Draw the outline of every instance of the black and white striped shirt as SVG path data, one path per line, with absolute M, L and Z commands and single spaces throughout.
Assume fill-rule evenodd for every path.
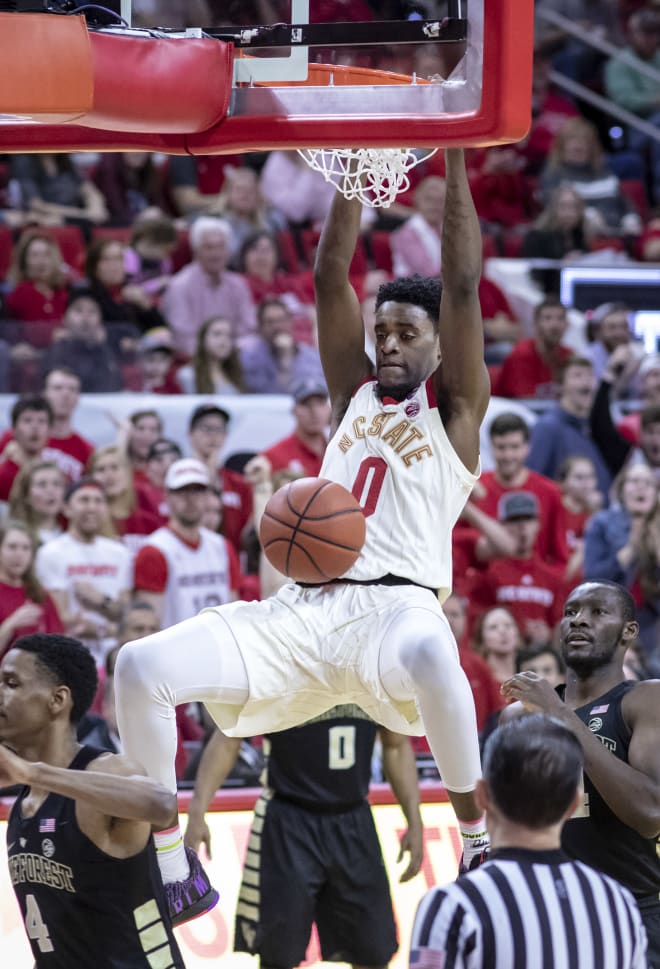
M 491 860 L 451 885 L 429 890 L 418 906 L 411 942 L 410 969 L 646 969 L 646 935 L 636 903 L 629 892 L 612 879 L 570 859 L 559 850 L 541 851 L 507 849 L 494 852 Z

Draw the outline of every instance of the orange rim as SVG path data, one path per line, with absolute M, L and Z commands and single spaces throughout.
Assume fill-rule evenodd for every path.
M 308 76 L 306 80 L 298 81 L 291 81 L 283 80 L 255 82 L 255 86 L 274 87 L 301 86 L 313 86 L 324 87 L 332 84 L 350 86 L 396 85 L 427 84 L 432 83 L 427 80 L 420 78 L 414 79 L 409 75 L 354 66 L 319 64 L 310 64 L 308 68 Z M 249 55 L 238 54 L 244 57 Z

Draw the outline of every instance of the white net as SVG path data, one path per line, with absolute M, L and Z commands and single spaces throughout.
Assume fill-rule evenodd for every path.
M 411 149 L 399 148 L 385 149 L 362 148 L 358 149 L 300 149 L 299 153 L 311 168 L 321 173 L 327 182 L 331 183 L 349 199 L 357 198 L 365 205 L 372 207 L 390 207 L 398 194 L 408 189 L 410 182 L 407 173 L 416 165 L 435 154 L 436 149 L 419 156 Z

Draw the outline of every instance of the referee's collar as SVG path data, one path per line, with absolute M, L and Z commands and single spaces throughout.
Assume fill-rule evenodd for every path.
M 569 862 L 571 858 L 561 849 L 551 849 L 539 850 L 515 847 L 507 847 L 499 849 L 491 849 L 488 854 L 487 861 L 493 861 L 510 860 L 522 862 L 523 861 L 546 864 L 559 864 Z

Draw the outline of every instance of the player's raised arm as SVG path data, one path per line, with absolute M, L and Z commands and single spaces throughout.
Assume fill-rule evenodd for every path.
M 442 364 L 437 377 L 452 401 L 452 412 L 447 427 L 449 437 L 464 463 L 473 471 L 477 463 L 479 427 L 488 403 L 490 384 L 484 361 L 483 324 L 478 295 L 482 258 L 482 243 L 479 225 L 468 182 L 463 149 L 446 149 L 446 196 L 442 240 L 442 293 L 440 311 L 440 340 Z
M 321 235 L 314 267 L 319 349 L 333 409 L 333 421 L 337 423 L 351 394 L 363 378 L 371 373 L 371 364 L 364 350 L 364 328 L 359 301 L 349 279 L 349 271 L 360 229 L 361 203 L 357 200 L 348 200 L 338 191 L 335 195 Z

